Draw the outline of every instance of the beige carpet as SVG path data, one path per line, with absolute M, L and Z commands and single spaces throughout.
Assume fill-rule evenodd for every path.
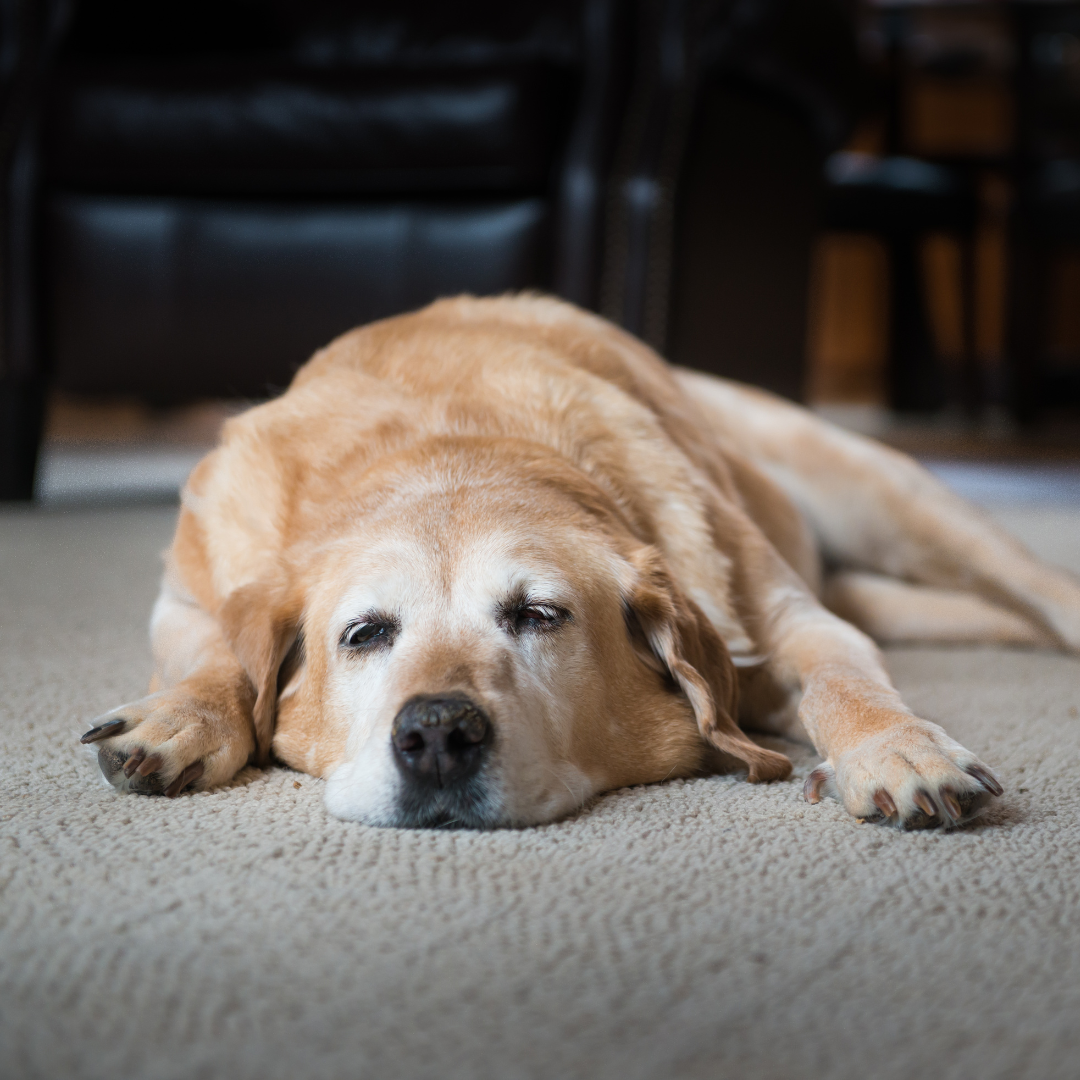
M 140 694 L 150 671 L 145 628 L 173 512 L 165 508 L 97 511 L 0 513 L 0 1076 L 21 1077 L 429 1078 L 909 1078 L 1077 1077 L 1080 1065 L 1080 661 L 1049 654 L 977 650 L 895 649 L 888 662 L 907 699 L 998 768 L 1008 790 L 981 826 L 950 834 L 898 834 L 848 820 L 835 804 L 804 805 L 798 781 L 761 788 L 723 777 L 613 793 L 571 821 L 521 832 L 384 832 L 328 818 L 318 781 L 282 770 L 251 772 L 229 790 L 171 801 L 116 796 L 75 742 L 93 714 Z M 1001 515 L 1043 554 L 1080 570 L 1080 512 L 1027 509 Z M 815 759 L 799 756 L 800 779 Z

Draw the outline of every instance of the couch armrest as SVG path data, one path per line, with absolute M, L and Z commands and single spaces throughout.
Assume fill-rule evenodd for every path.
M 615 0 L 586 0 L 582 11 L 581 84 L 577 115 L 569 137 L 559 182 L 557 216 L 554 243 L 553 285 L 555 293 L 584 307 L 597 307 L 602 223 L 605 201 L 607 175 L 616 142 L 628 75 L 628 6 Z

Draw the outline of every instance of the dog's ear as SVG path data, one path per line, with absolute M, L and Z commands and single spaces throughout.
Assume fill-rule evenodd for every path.
M 253 684 L 257 695 L 253 713 L 258 764 L 265 765 L 268 761 L 274 726 L 280 667 L 296 638 L 300 622 L 301 604 L 288 588 L 279 583 L 254 582 L 233 590 L 217 612 L 218 621 L 231 648 Z
M 624 586 L 624 612 L 629 633 L 644 661 L 670 677 L 690 702 L 702 737 L 718 750 L 745 763 L 751 782 L 785 779 L 791 773 L 791 762 L 783 755 L 757 746 L 739 729 L 735 720 L 738 695 L 737 672 L 722 639 L 699 607 L 683 593 L 671 575 L 660 552 L 654 547 L 640 547 L 628 557 L 631 574 Z

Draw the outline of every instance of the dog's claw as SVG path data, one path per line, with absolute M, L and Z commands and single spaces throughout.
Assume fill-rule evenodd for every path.
M 165 790 L 164 794 L 170 798 L 178 796 L 186 786 L 199 778 L 204 770 L 203 762 L 199 761 L 187 766 Z
M 936 816 L 938 812 L 931 796 L 927 791 L 920 789 L 914 794 L 913 799 L 916 805 L 928 818 L 932 818 Z
M 145 751 L 138 747 L 130 756 L 123 766 L 123 770 L 125 777 L 129 778 L 137 771 L 144 760 L 145 756 Z
M 121 718 L 107 722 L 92 728 L 81 736 L 80 743 L 89 744 L 107 738 L 122 734 L 126 727 L 127 721 Z
M 1001 796 L 1004 789 L 1000 783 L 990 772 L 979 765 L 973 764 L 966 768 L 967 773 L 977 780 L 985 789 L 995 796 Z
M 953 792 L 948 789 L 944 788 L 939 791 L 941 799 L 946 811 L 953 821 L 959 821 L 963 815 L 960 804 Z
M 827 773 L 821 769 L 815 769 L 809 775 L 804 783 L 803 794 L 806 801 L 812 804 L 816 804 L 822 800 L 822 789 L 829 779 Z
M 159 754 L 154 753 L 141 762 L 138 766 L 136 770 L 139 775 L 145 777 L 158 770 L 164 765 L 164 760 Z
M 873 799 L 874 803 L 886 818 L 891 818 L 897 815 L 897 808 L 894 801 L 888 792 L 881 788 L 874 794 Z

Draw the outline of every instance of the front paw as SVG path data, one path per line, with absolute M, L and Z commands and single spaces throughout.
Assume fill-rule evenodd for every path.
M 853 817 L 908 829 L 941 827 L 950 828 L 968 822 L 981 813 L 992 797 L 1002 795 L 1003 788 L 991 770 L 934 724 L 914 718 L 908 718 L 818 766 L 806 780 L 803 791 L 808 802 L 816 803 L 826 794 L 839 798 Z
M 142 794 L 163 794 L 172 798 L 187 789 L 204 790 L 228 782 L 247 762 L 254 748 L 250 725 L 237 724 L 234 718 L 221 716 L 212 705 L 194 698 L 180 687 L 156 693 L 99 717 L 81 739 L 83 744 L 98 744 L 97 761 L 104 776 L 118 791 Z

